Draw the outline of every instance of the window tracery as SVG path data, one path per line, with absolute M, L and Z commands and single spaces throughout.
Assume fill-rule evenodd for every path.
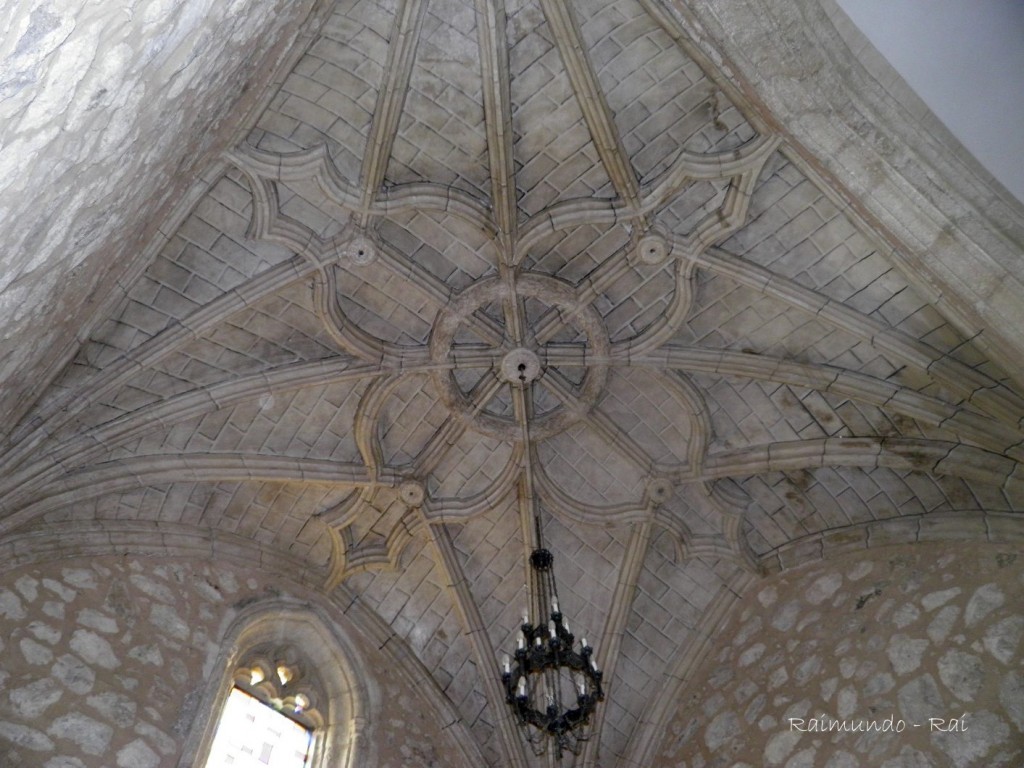
M 204 698 L 195 715 L 191 734 L 178 766 L 204 766 L 211 755 L 217 729 L 231 694 L 238 690 L 310 732 L 312 741 L 306 764 L 310 768 L 351 768 L 367 743 L 362 738 L 372 694 L 361 674 L 358 654 L 344 633 L 316 608 L 287 600 L 275 600 L 243 610 L 225 633 L 217 664 L 222 673 L 211 675 Z
M 233 674 L 233 685 L 312 731 L 324 727 L 325 719 L 319 708 L 327 698 L 311 664 L 298 649 L 287 645 L 276 645 L 268 643 L 252 648 L 240 657 Z

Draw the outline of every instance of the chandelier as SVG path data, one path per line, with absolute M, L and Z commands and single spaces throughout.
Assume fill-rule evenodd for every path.
M 589 719 L 603 695 L 601 684 L 602 674 L 593 658 L 593 649 L 583 637 L 578 652 L 574 646 L 574 638 L 559 607 L 553 570 L 553 554 L 540 546 L 530 553 L 531 603 L 535 618 L 532 622 L 528 613 L 523 616 L 514 659 L 504 655 L 502 677 L 507 701 L 536 755 L 543 755 L 552 747 L 555 759 L 561 761 L 565 751 L 577 756 L 589 735 Z
M 533 517 L 533 546 L 529 556 L 528 578 L 529 606 L 523 615 L 514 657 L 503 656 L 501 679 L 505 689 L 507 702 L 536 756 L 549 754 L 560 763 L 567 752 L 577 756 L 590 735 L 590 719 L 599 701 L 603 700 L 602 675 L 593 657 L 594 650 L 583 637 L 578 648 L 559 605 L 551 552 L 544 547 L 539 509 L 533 490 L 529 428 L 530 405 L 527 397 L 530 383 L 539 375 L 540 367 L 532 353 L 519 348 L 505 358 L 506 377 L 513 386 L 515 412 L 519 418 L 523 444 L 523 472 L 519 486 L 521 511 Z

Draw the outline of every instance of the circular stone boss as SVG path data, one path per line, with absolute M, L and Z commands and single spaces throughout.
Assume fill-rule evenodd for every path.
M 542 440 L 563 431 L 583 417 L 594 405 L 604 388 L 608 373 L 607 360 L 611 345 L 600 314 L 590 304 L 580 308 L 574 287 L 548 275 L 526 272 L 517 276 L 514 289 L 516 300 L 529 298 L 546 307 L 557 310 L 562 324 L 585 336 L 584 375 L 578 391 L 579 407 L 559 407 L 530 419 L 531 438 Z M 473 314 L 492 303 L 509 299 L 509 288 L 501 278 L 495 276 L 480 281 L 468 287 L 437 315 L 430 336 L 430 353 L 432 361 L 440 365 L 459 365 L 457 356 L 452 354 L 458 332 L 479 322 Z M 499 439 L 514 441 L 521 438 L 521 427 L 514 419 L 475 408 L 458 385 L 452 370 L 436 370 L 431 374 L 442 401 L 453 414 L 465 420 L 477 431 Z M 494 370 L 499 379 L 514 387 L 528 383 L 544 386 L 543 378 L 548 367 L 548 343 L 532 348 L 518 344 L 506 333 L 506 342 L 494 349 Z M 466 367 L 480 368 L 479 363 L 468 363 Z

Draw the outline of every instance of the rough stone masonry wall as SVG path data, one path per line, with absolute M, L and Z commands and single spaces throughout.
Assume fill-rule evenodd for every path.
M 226 566 L 161 558 L 134 559 L 110 556 L 19 568 L 0 576 L 0 767 L 16 768 L 176 768 L 198 704 L 205 691 L 220 649 L 219 637 L 241 605 L 281 593 L 281 587 L 254 571 L 236 570 Z M 376 647 L 356 637 L 355 643 L 379 692 L 380 709 L 371 713 L 370 738 L 379 768 L 464 766 L 442 723 L 432 722 L 431 711 L 402 680 Z
M 937 766 L 1015 768 L 1024 764 L 1024 662 L 1020 650 L 1024 625 L 1024 552 L 959 544 L 882 550 L 821 563 L 768 579 L 752 589 L 716 636 L 722 638 L 693 678 L 682 706 L 670 721 L 655 765 L 676 768 L 779 766 L 786 768 L 932 768 Z M 889 718 L 906 723 L 903 732 L 811 732 L 812 721 L 850 724 L 875 721 L 884 729 Z M 789 718 L 803 719 L 802 731 Z

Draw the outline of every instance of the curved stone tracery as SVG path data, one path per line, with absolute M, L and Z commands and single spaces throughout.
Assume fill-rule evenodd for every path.
M 513 295 L 509 295 L 502 280 L 496 277 L 479 281 L 463 292 L 438 314 L 431 334 L 430 345 L 431 360 L 439 364 L 454 363 L 456 370 L 463 368 L 464 350 L 472 350 L 469 359 L 491 356 L 491 370 L 512 387 L 521 373 L 523 381 L 535 381 L 544 387 L 545 377 L 558 375 L 560 367 L 566 364 L 583 368 L 582 381 L 574 388 L 573 407 L 557 407 L 544 413 L 535 407 L 530 426 L 532 435 L 540 441 L 563 430 L 581 418 L 593 407 L 601 393 L 608 374 L 607 362 L 610 344 L 600 316 L 592 307 L 577 308 L 575 291 L 564 283 L 537 273 L 520 273 L 514 277 Z M 466 333 L 486 339 L 491 329 L 490 323 L 481 331 L 479 318 L 480 310 L 493 302 L 538 303 L 533 312 L 539 316 L 555 315 L 558 319 L 548 333 L 532 333 L 527 347 L 513 347 L 507 328 L 503 330 L 500 346 L 480 350 L 476 345 L 463 345 L 456 341 L 457 334 Z M 504 439 L 516 439 L 522 428 L 514 421 L 489 411 L 486 403 L 471 403 L 456 381 L 452 371 L 434 372 L 432 379 L 442 401 L 454 415 L 485 434 Z M 574 340 L 562 345 L 548 341 L 561 330 Z M 508 357 L 520 349 L 519 358 Z

